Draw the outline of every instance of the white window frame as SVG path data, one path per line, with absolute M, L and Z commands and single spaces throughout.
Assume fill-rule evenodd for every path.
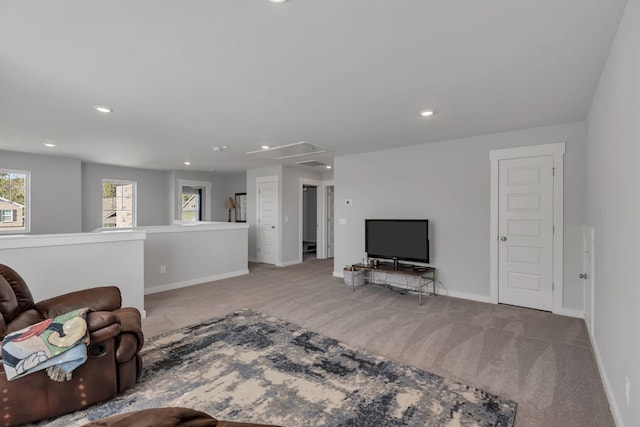
M 132 184 L 132 227 L 104 227 L 104 216 L 103 205 L 101 205 L 100 210 L 101 214 L 100 225 L 103 230 L 115 230 L 113 229 L 121 230 L 132 229 L 137 227 L 137 182 L 133 181 L 114 179 L 103 179 L 102 184 L 100 188 L 101 195 L 100 200 L 103 204 L 103 191 L 105 183 L 127 185 Z
M 212 197 L 213 195 L 211 182 L 182 179 L 177 179 L 177 184 L 174 193 L 175 202 L 171 200 L 173 211 L 174 209 L 174 222 L 182 223 L 182 195 L 183 187 L 190 187 L 202 190 L 201 210 L 200 215 L 202 221 L 212 221 Z
M 24 226 L 22 229 L 12 230 L 8 230 L 0 229 L 0 235 L 5 234 L 21 234 L 30 233 L 31 204 L 30 196 L 31 196 L 30 186 L 31 178 L 31 172 L 26 170 L 9 169 L 5 168 L 0 168 L 0 173 L 11 174 L 20 174 L 25 176 L 25 183 L 24 218 Z
M 4 209 L 0 210 L 0 222 L 13 222 L 13 210 L 7 209 Z

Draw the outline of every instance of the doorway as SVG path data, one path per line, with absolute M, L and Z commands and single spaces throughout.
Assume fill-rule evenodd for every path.
M 305 261 L 317 258 L 318 226 L 318 187 L 314 185 L 308 185 L 304 184 L 302 190 L 302 242 L 301 240 L 303 261 Z
M 555 312 L 562 310 L 563 230 L 563 167 L 564 143 L 560 143 L 491 151 L 491 224 L 490 271 L 492 300 L 496 302 Z

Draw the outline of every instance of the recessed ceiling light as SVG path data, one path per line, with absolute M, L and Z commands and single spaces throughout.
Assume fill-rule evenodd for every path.
M 287 1 L 288 0 L 269 0 L 270 2 L 275 3 L 283 3 Z
M 264 150 L 268 149 L 271 147 L 268 145 L 263 145 L 260 147 Z
M 228 145 L 224 145 L 220 148 L 223 150 L 225 150 L 229 148 L 229 147 Z
M 56 147 L 56 144 L 49 142 L 43 142 L 43 145 L 50 148 Z
M 190 164 L 191 166 L 191 162 L 189 161 L 185 161 L 184 164 L 185 165 L 189 166 Z
M 332 169 L 332 167 L 333 166 L 329 165 L 324 166 L 327 168 L 325 169 Z
M 113 109 L 103 106 L 98 105 L 93 107 L 98 111 L 102 113 L 109 113 L 113 112 Z
M 434 115 L 434 111 L 432 110 L 425 110 L 421 112 L 420 115 L 424 117 L 428 117 Z

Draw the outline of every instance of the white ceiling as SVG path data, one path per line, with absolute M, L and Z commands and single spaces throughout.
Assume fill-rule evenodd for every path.
M 303 160 L 332 161 L 333 156 L 586 119 L 585 118 L 626 0 L 292 0 L 278 5 L 265 0 L 3 0 L 0 4 L 0 149 L 62 155 L 94 162 L 146 168 L 231 171 L 277 164 L 277 160 L 243 154 L 266 144 L 277 146 L 304 141 L 331 150 L 327 153 L 281 161 L 288 164 Z M 96 112 L 93 105 L 107 105 L 116 111 L 107 115 Z M 431 107 L 437 114 L 423 119 L 418 112 Z M 212 146 L 230 146 L 228 150 L 214 152 Z M 58 147 L 47 148 L 41 143 L 52 140 Z

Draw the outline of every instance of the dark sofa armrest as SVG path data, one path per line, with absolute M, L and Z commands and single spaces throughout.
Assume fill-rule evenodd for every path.
M 122 301 L 120 290 L 115 286 L 109 286 L 105 287 L 98 287 L 72 292 L 42 301 L 36 304 L 36 309 L 46 318 L 52 318 L 76 309 L 87 307 L 95 311 L 112 311 L 121 307 Z
M 144 344 L 144 337 L 141 325 L 141 317 L 140 313 L 136 308 L 130 307 L 126 307 L 117 310 L 113 313 L 120 319 L 122 332 L 120 338 L 116 356 L 118 360 L 123 362 L 129 360 L 140 351 Z
M 121 321 L 119 317 L 112 312 L 102 311 L 90 312 L 87 317 L 87 326 L 90 336 L 90 341 L 92 345 L 118 336 L 122 331 Z

